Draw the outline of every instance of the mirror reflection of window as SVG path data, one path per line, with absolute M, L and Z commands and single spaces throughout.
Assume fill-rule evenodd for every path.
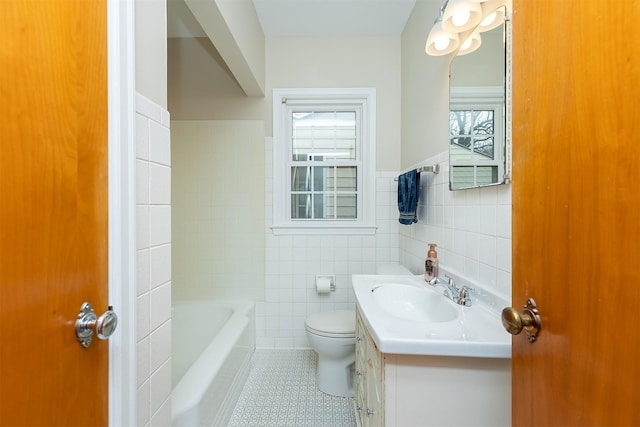
M 508 182 L 507 152 L 508 148 L 508 122 L 506 104 L 507 66 L 507 42 L 508 22 L 482 34 L 482 45 L 475 51 L 466 55 L 454 57 L 450 65 L 450 115 L 449 120 L 450 190 L 458 190 Z
M 503 182 L 505 156 L 504 135 L 504 105 L 500 88 L 485 88 L 455 88 L 452 92 L 449 122 L 449 129 L 450 189 L 455 190 L 474 187 L 499 184 Z
M 450 110 L 450 154 L 452 187 L 461 188 L 494 184 L 498 182 L 498 165 L 482 165 L 483 162 L 491 162 L 495 160 L 494 155 L 495 125 L 494 120 L 495 114 L 494 110 L 487 109 L 483 110 Z
M 494 110 L 450 110 L 450 145 L 464 149 L 456 154 L 462 156 L 467 155 L 466 157 L 471 160 L 481 160 L 484 158 L 494 159 L 494 145 L 495 141 L 494 126 Z

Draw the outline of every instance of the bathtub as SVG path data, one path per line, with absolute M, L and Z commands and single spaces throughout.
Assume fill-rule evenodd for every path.
M 182 427 L 227 425 L 250 370 L 250 360 L 255 348 L 255 311 L 253 302 L 223 301 L 185 301 L 173 303 L 172 312 L 172 425 Z

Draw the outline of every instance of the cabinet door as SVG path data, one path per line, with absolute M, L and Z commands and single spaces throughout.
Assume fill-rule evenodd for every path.
M 363 417 L 365 421 L 364 425 L 373 427 L 384 426 L 384 393 L 378 356 L 375 351 L 371 351 L 367 360 L 367 370 L 365 375 L 366 379 L 366 406 L 363 412 Z
M 355 387 L 356 417 L 358 426 L 364 426 L 364 417 L 363 412 L 365 412 L 366 405 L 365 398 L 365 377 L 364 375 L 366 371 L 366 331 L 362 322 L 359 312 L 356 310 L 356 353 L 355 368 L 356 372 Z
M 356 400 L 358 426 L 365 427 L 375 427 L 384 426 L 385 421 L 384 416 L 384 356 L 378 349 L 368 332 L 358 312 L 357 311 L 356 324 Z
M 364 416 L 367 420 L 367 426 L 384 426 L 384 360 L 383 355 L 379 350 L 370 335 L 366 333 L 366 361 L 367 361 L 365 377 L 366 381 L 366 407 L 364 411 Z

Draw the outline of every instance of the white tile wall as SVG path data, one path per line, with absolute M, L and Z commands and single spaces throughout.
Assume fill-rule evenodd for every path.
M 377 173 L 377 188 L 376 197 L 378 230 L 375 236 L 332 236 L 274 236 L 269 227 L 272 222 L 272 179 L 272 138 L 265 138 L 265 201 L 266 213 L 265 246 L 265 300 L 256 305 L 257 347 L 274 348 L 309 348 L 304 327 L 306 315 L 322 310 L 355 308 L 355 299 L 351 284 L 351 274 L 374 274 L 378 262 L 397 262 L 399 258 L 398 224 L 396 210 L 396 188 L 392 179 L 398 174 L 382 172 Z M 315 275 L 336 275 L 336 291 L 326 295 L 317 294 L 315 290 Z
M 171 426 L 171 420 L 171 231 L 171 177 L 169 115 L 165 110 L 138 94 L 136 99 L 137 213 L 136 223 L 137 249 L 137 426 Z
M 469 190 L 449 191 L 448 182 L 448 153 L 444 152 L 417 165 L 441 164 L 441 172 L 437 175 L 426 173 L 421 176 L 421 188 L 418 211 L 418 223 L 408 226 L 400 226 L 400 262 L 416 274 L 422 273 L 429 243 L 436 243 L 440 265 L 510 301 L 511 287 L 511 184 Z
M 262 121 L 239 120 L 172 121 L 173 223 L 173 298 L 178 300 L 193 299 L 239 299 L 262 300 L 264 296 L 264 261 L 265 257 L 264 232 L 264 127 Z

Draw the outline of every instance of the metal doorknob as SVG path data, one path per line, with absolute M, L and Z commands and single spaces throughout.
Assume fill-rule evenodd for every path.
M 97 318 L 92 306 L 88 302 L 84 302 L 81 307 L 80 312 L 75 323 L 75 330 L 78 340 L 82 346 L 86 348 L 90 346 L 94 333 L 100 340 L 106 340 L 113 334 L 117 326 L 118 318 L 110 305 L 107 311 Z
M 532 343 L 537 339 L 537 336 L 541 328 L 541 319 L 534 300 L 531 297 L 524 306 L 522 314 L 518 312 L 515 308 L 511 307 L 504 308 L 501 315 L 502 323 L 506 331 L 512 335 L 516 335 L 521 333 L 523 329 L 526 331 L 527 340 Z

